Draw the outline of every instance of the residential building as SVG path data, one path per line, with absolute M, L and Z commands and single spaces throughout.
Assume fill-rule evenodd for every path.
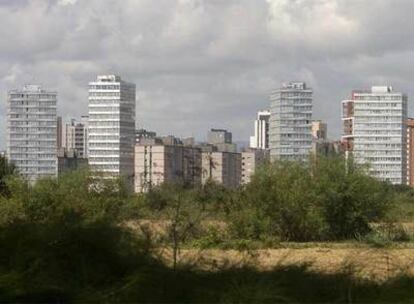
M 172 135 L 170 135 L 161 137 L 160 138 L 164 145 L 181 145 L 183 144 L 181 139 L 176 137 Z
M 95 81 L 89 83 L 89 123 L 88 130 L 89 134 L 88 147 L 88 157 L 90 169 L 109 177 L 122 176 L 126 177 L 132 184 L 134 171 L 135 118 L 136 96 L 136 85 L 122 80 L 121 77 L 114 75 L 99 75 Z
M 142 139 L 152 139 L 156 137 L 157 136 L 156 132 L 145 130 L 147 129 L 137 129 L 135 133 L 135 141 L 136 143 L 140 143 Z
M 407 185 L 414 187 L 414 118 L 408 118 L 406 123 L 407 129 Z
M 246 184 L 250 182 L 252 177 L 256 171 L 260 166 L 265 164 L 265 162 L 269 160 L 269 155 L 268 150 L 264 149 L 249 149 L 241 153 L 242 160 L 241 169 L 241 180 L 242 184 Z
M 204 184 L 210 180 L 223 185 L 229 188 L 236 188 L 240 186 L 241 182 L 241 153 L 223 152 L 218 152 L 202 151 L 202 183 Z
M 257 118 L 254 122 L 254 136 L 250 136 L 250 148 L 255 149 L 269 149 L 269 129 L 270 111 L 266 110 L 262 111 L 257 112 Z
M 312 138 L 318 140 L 327 140 L 327 133 L 328 129 L 327 128 L 327 124 L 323 122 L 320 120 L 315 120 L 313 121 L 312 122 Z
M 326 157 L 338 155 L 342 155 L 344 151 L 341 141 L 334 141 L 319 139 L 317 139 L 312 142 L 312 147 L 311 149 L 312 155 L 318 156 L 319 155 L 326 156 Z
M 220 129 L 211 129 L 208 133 L 208 144 L 216 146 L 218 151 L 225 152 L 229 152 L 236 153 L 237 151 L 237 145 L 232 142 L 232 133 L 227 131 L 228 130 Z
M 79 156 L 77 150 L 73 149 L 60 148 L 58 151 L 57 155 L 58 161 L 58 176 L 60 176 L 65 173 L 74 170 L 87 166 L 87 159 Z
M 57 149 L 57 93 L 52 91 L 48 91 L 37 85 L 26 85 L 21 89 L 13 90 L 8 92 L 7 117 L 7 156 L 10 161 L 15 164 L 20 174 L 31 183 L 43 177 L 55 177 L 57 174 L 57 159 L 56 155 Z
M 88 153 L 89 147 L 88 149 L 89 141 L 89 116 L 87 115 L 82 115 L 79 123 L 83 125 L 83 136 L 82 134 L 83 140 L 83 148 L 82 157 L 84 158 L 88 158 Z
M 147 192 L 152 187 L 160 185 L 164 183 L 180 183 L 192 186 L 196 186 L 201 184 L 201 151 L 199 148 L 177 144 L 169 145 L 155 139 L 147 139 L 135 145 L 135 192 Z
M 271 105 L 270 126 L 269 135 L 270 155 L 272 160 L 307 160 L 312 144 L 312 89 L 307 87 L 304 82 L 290 82 L 282 85 L 282 87 L 272 92 L 270 97 Z
M 195 138 L 193 137 L 186 137 L 188 138 L 183 138 L 182 141 L 183 145 L 186 146 L 194 146 L 196 145 Z
M 82 158 L 87 158 L 87 153 L 88 133 L 87 116 L 82 116 L 82 121 L 78 123 L 75 119 L 71 119 L 71 122 L 68 124 L 66 124 L 65 131 L 66 135 L 64 140 L 66 141 L 65 146 L 67 150 L 75 150 L 77 157 Z
M 216 129 L 212 128 L 208 133 L 208 143 L 211 144 L 228 143 L 232 143 L 232 133 L 224 129 Z
M 63 132 L 62 125 L 62 118 L 61 116 L 57 116 L 57 148 L 58 150 L 62 148 L 63 144 L 62 139 Z
M 334 141 L 328 140 L 327 136 L 328 130 L 327 124 L 320 120 L 313 120 L 312 123 L 312 145 L 311 149 L 312 155 L 318 156 L 321 155 L 326 157 L 331 156 L 338 155 L 342 153 L 342 145 L 340 141 Z
M 407 117 L 407 96 L 402 93 L 393 91 L 392 87 L 388 86 L 373 86 L 371 90 L 363 91 L 353 91 L 350 99 L 342 101 L 342 111 L 343 133 L 342 138 L 347 150 L 345 155 L 352 156 L 357 163 L 369 165 L 369 172 L 374 176 L 381 180 L 390 182 L 394 184 L 406 184 L 407 180 L 407 127 L 406 123 Z

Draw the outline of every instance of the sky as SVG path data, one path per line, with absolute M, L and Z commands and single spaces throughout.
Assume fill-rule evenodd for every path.
M 98 74 L 118 74 L 125 80 L 136 83 L 137 89 L 137 126 L 156 131 L 161 135 L 192 136 L 203 141 L 209 128 L 226 128 L 232 132 L 234 140 L 247 142 L 253 131 L 253 121 L 258 110 L 269 108 L 269 94 L 282 83 L 292 80 L 306 82 L 314 91 L 313 119 L 327 120 L 330 138 L 335 139 L 340 137 L 340 102 L 348 97 L 353 89 L 363 89 L 375 85 L 389 85 L 409 95 L 409 115 L 413 112 L 410 96 L 414 96 L 414 39 L 412 33 L 414 26 L 414 1 L 409 0 L 174 0 L 0 0 L 0 150 L 5 148 L 7 91 L 31 83 L 42 84 L 45 88 L 58 91 L 58 112 L 65 121 L 88 113 L 88 82 L 94 80 Z

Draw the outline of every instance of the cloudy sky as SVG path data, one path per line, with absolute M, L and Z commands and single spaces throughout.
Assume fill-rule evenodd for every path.
M 39 83 L 59 93 L 58 112 L 66 119 L 87 114 L 87 84 L 99 74 L 114 73 L 137 84 L 137 125 L 164 134 L 175 134 L 179 136 L 196 136 L 201 141 L 210 127 L 221 127 L 231 129 L 236 140 L 248 141 L 256 111 L 269 107 L 268 96 L 272 89 L 289 80 L 304 80 L 314 89 L 314 118 L 327 120 L 331 139 L 340 136 L 340 102 L 354 88 L 364 88 L 376 84 L 390 84 L 414 97 L 414 39 L 412 34 L 414 1 L 408 0 L 175 0 L 0 0 L 0 149 L 5 147 L 5 118 L 7 90 L 20 87 L 27 83 Z

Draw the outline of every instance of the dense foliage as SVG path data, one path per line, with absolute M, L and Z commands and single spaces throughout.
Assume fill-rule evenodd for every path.
M 8 159 L 4 156 L 0 156 L 0 195 L 9 195 L 10 193 L 8 188 L 6 182 L 7 177 L 15 174 L 16 173 L 16 169 L 14 165 L 10 163 L 9 163 Z
M 275 162 L 260 169 L 241 193 L 237 210 L 232 216 L 234 220 L 232 227 L 236 236 L 246 238 L 261 238 L 267 236 L 276 236 L 283 240 L 292 241 L 338 240 L 353 238 L 367 234 L 370 230 L 370 222 L 383 220 L 391 207 L 394 197 L 394 193 L 389 185 L 383 183 L 367 175 L 365 168 L 357 166 L 351 162 L 346 162 L 341 158 L 331 158 L 327 159 L 319 157 L 314 159 L 307 164 L 295 162 Z
M 248 268 L 225 268 L 212 272 L 192 269 L 178 259 L 182 246 L 206 247 L 219 245 L 227 241 L 231 248 L 243 249 L 247 241 L 265 242 L 271 239 L 298 241 L 354 239 L 372 233 L 372 222 L 389 221 L 390 214 L 396 214 L 395 201 L 404 198 L 405 204 L 411 204 L 413 196 L 409 189 L 394 187 L 377 181 L 366 174 L 364 169 L 345 162 L 341 159 L 325 159 L 317 158 L 306 164 L 280 162 L 261 168 L 253 178 L 251 183 L 238 190 L 230 190 L 210 182 L 198 189 L 189 189 L 181 185 L 165 185 L 155 188 L 148 194 L 132 195 L 128 185 L 121 180 L 102 179 L 85 171 L 72 172 L 57 179 L 44 179 L 33 185 L 28 184 L 15 175 L 12 168 L 2 171 L 1 180 L 6 190 L 0 194 L 0 302 L 270 302 L 359 302 L 374 301 L 383 299 L 389 301 L 410 299 L 412 279 L 404 277 L 383 284 L 355 281 L 349 273 L 339 273 L 335 275 L 323 275 L 309 271 L 305 264 L 290 268 L 282 267 L 266 272 Z M 165 236 L 157 241 L 151 234 L 139 233 L 129 225 L 144 220 L 165 222 Z M 168 265 L 155 254 L 160 247 L 173 248 L 174 262 Z

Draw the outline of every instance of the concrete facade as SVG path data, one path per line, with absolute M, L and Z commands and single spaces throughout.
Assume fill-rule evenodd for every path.
M 59 176 L 67 172 L 81 168 L 87 166 L 87 159 L 84 158 L 79 156 L 76 150 L 70 149 L 60 148 L 57 154 L 58 160 L 58 176 Z
M 312 121 L 312 138 L 315 140 L 327 140 L 327 136 L 328 130 L 327 124 L 323 122 L 320 120 L 316 120 Z
M 265 162 L 269 160 L 269 151 L 261 149 L 251 149 L 241 153 L 242 160 L 241 169 L 241 180 L 242 184 L 246 184 L 250 182 L 252 176 L 261 165 L 264 165 Z
M 57 116 L 57 150 L 61 149 L 63 145 L 63 141 L 62 139 L 63 135 L 63 131 L 62 118 L 61 116 Z
M 149 140 L 135 146 L 135 193 L 146 192 L 152 187 L 160 185 L 163 183 L 180 183 L 191 186 L 196 186 L 201 184 L 201 151 L 199 148 L 179 145 L 166 145 L 155 140 L 151 142 Z
M 88 134 L 88 127 L 87 122 L 83 121 L 87 118 L 84 116 L 82 122 L 78 122 L 73 118 L 70 123 L 66 124 L 65 131 L 65 146 L 67 150 L 75 150 L 78 157 L 81 158 L 87 158 Z
M 407 185 L 414 187 L 414 118 L 408 118 L 406 123 L 407 127 Z
M 202 152 L 202 183 L 205 184 L 209 179 L 215 182 L 223 185 L 229 188 L 236 188 L 240 186 L 241 182 L 241 153 L 221 152 Z
M 208 144 L 213 145 L 217 148 L 218 151 L 223 152 L 229 152 L 236 153 L 237 151 L 237 145 L 232 142 L 232 133 L 227 131 L 228 130 L 220 129 L 211 129 L 208 133 L 207 137 L 208 139 Z
M 342 112 L 343 132 L 342 139 L 347 149 L 346 156 L 352 156 L 357 163 L 369 165 L 369 171 L 371 175 L 381 180 L 390 182 L 394 184 L 406 184 L 407 180 L 407 132 L 406 128 L 407 112 L 407 96 L 399 92 L 394 92 L 391 86 L 374 86 L 369 90 L 353 92 L 351 99 L 342 101 Z
M 312 89 L 308 88 L 304 82 L 292 82 L 281 85 L 282 87 L 272 92 L 270 97 L 271 105 L 270 128 L 270 135 L 269 139 L 270 145 L 270 155 L 272 160 L 293 160 L 306 161 L 310 152 L 312 143 L 312 97 L 313 93 Z
M 269 129 L 270 111 L 266 110 L 264 111 L 259 111 L 257 114 L 257 118 L 254 122 L 254 136 L 250 136 L 250 148 L 255 149 L 269 149 Z
M 123 81 L 120 76 L 112 75 L 99 75 L 95 81 L 89 83 L 89 95 L 88 158 L 91 171 L 99 172 L 108 177 L 112 177 L 123 176 L 133 185 L 134 167 L 135 123 L 136 93 L 136 88 L 134 84 Z
M 14 163 L 21 175 L 27 180 L 32 183 L 40 178 L 57 176 L 57 127 L 58 123 L 57 116 L 57 93 L 45 90 L 40 86 L 36 85 L 26 85 L 22 89 L 9 91 L 8 95 L 7 112 L 7 156 L 10 162 Z

